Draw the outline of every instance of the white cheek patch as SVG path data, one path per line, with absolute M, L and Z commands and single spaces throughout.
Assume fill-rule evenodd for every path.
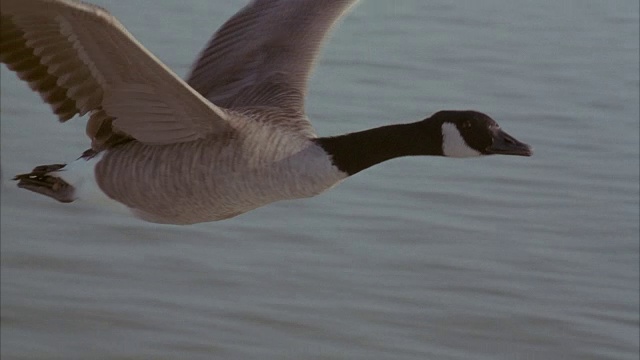
M 469 146 L 466 142 L 457 128 L 453 123 L 442 123 L 442 145 L 443 155 L 449 157 L 456 157 L 460 158 L 465 157 L 475 157 L 483 155 Z

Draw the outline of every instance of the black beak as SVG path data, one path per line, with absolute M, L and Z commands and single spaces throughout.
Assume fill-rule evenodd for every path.
M 493 143 L 486 150 L 487 154 L 499 154 L 506 155 L 527 156 L 531 156 L 533 152 L 531 147 L 528 145 L 519 141 L 505 132 L 498 127 L 493 134 Z

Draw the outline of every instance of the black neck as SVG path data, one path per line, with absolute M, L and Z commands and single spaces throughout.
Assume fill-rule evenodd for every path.
M 442 155 L 442 138 L 440 129 L 434 122 L 426 121 L 421 121 L 416 123 L 391 125 L 343 135 L 332 137 L 317 138 L 316 142 L 332 157 L 333 164 L 342 171 L 352 175 L 384 161 L 403 156 L 428 155 Z

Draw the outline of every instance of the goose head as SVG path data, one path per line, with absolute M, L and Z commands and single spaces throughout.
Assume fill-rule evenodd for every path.
M 498 123 L 487 115 L 476 111 L 439 111 L 427 120 L 432 123 L 440 124 L 442 139 L 442 155 L 448 157 L 455 157 L 459 158 L 498 154 L 504 155 L 531 156 L 533 151 L 530 146 L 516 139 L 502 130 Z
M 532 150 L 530 146 L 517 140 L 502 130 L 496 122 L 485 114 L 475 111 L 441 111 L 421 121 L 410 123 L 389 125 L 353 133 L 330 137 L 317 138 L 313 141 L 321 146 L 329 156 L 336 167 L 350 176 L 374 165 L 397 157 L 421 155 L 455 157 L 459 158 L 498 154 L 505 155 L 532 156 Z

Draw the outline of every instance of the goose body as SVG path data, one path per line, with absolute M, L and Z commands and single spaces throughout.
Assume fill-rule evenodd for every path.
M 262 126 L 258 123 L 247 121 L 237 137 L 215 136 L 190 142 L 160 146 L 146 145 L 139 142 L 130 142 L 106 152 L 101 160 L 96 163 L 95 172 L 98 185 L 111 198 L 128 206 L 136 216 L 151 222 L 184 224 L 225 219 L 248 211 L 275 201 L 308 197 L 321 193 L 348 176 L 335 167 L 321 147 L 308 138 L 274 128 Z
M 326 32 L 357 0 L 254 0 L 225 23 L 201 53 L 185 82 L 178 77 L 136 41 L 115 18 L 99 7 L 69 0 L 3 0 L 0 4 L 2 35 L 0 42 L 0 59 L 47 102 L 61 122 L 88 113 L 87 131 L 92 147 L 73 163 L 38 166 L 29 173 L 16 176 L 18 186 L 65 202 L 88 199 L 111 203 L 145 220 L 159 223 L 186 224 L 226 219 L 275 201 L 308 197 L 322 193 L 352 175 L 378 163 L 400 156 L 424 155 L 462 157 L 501 154 L 531 156 L 531 148 L 507 134 L 487 115 L 474 111 L 441 111 L 419 122 L 392 125 L 334 137 L 318 137 L 304 113 L 304 100 L 308 79 Z

